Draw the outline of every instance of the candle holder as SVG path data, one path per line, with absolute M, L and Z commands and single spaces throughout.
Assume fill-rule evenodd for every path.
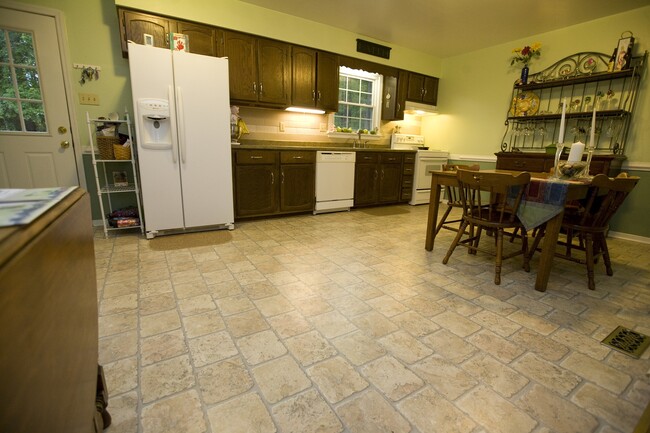
M 560 179 L 559 178 L 562 176 L 560 172 L 560 159 L 565 147 L 564 143 L 558 143 L 555 155 L 554 164 L 554 169 L 552 177 Z
M 584 168 L 577 177 L 585 179 L 590 179 L 594 177 L 589 174 L 590 169 L 590 165 L 595 148 L 594 146 L 589 146 L 587 155 L 586 164 Z

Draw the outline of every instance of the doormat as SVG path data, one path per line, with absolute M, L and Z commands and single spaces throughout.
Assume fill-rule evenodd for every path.
M 618 325 L 618 327 L 606 337 L 601 343 L 627 355 L 639 359 L 647 347 L 650 346 L 650 337 L 645 335 Z
M 163 251 L 202 247 L 217 245 L 226 243 L 232 241 L 232 236 L 229 230 L 216 230 L 212 231 L 178 234 L 161 236 L 151 239 L 148 243 L 151 249 L 157 251 Z

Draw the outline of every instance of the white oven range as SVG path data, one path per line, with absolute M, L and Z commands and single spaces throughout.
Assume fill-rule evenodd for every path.
M 408 149 L 417 151 L 415 164 L 412 195 L 409 204 L 414 205 L 429 203 L 430 199 L 431 185 L 431 170 L 442 170 L 442 165 L 447 164 L 449 155 L 447 151 L 429 149 L 425 144 L 424 136 L 408 134 L 393 134 L 391 138 L 391 148 L 396 149 Z

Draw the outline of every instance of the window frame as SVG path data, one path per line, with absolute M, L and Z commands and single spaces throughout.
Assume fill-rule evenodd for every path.
M 349 102 L 339 100 L 339 107 L 342 105 L 350 105 L 364 107 L 371 106 L 373 110 L 371 121 L 371 128 L 368 129 L 369 132 L 373 130 L 379 130 L 381 119 L 381 109 L 383 82 L 383 74 L 368 72 L 363 70 L 350 68 L 345 66 L 339 66 L 339 76 L 343 75 L 349 77 L 362 79 L 373 83 L 372 100 L 370 105 L 349 103 Z M 330 114 L 330 124 L 336 126 L 336 116 L 338 112 Z M 339 94 L 341 89 L 339 86 Z

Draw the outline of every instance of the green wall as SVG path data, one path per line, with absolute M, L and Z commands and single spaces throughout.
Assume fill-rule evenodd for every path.
M 448 149 L 454 156 L 489 158 L 498 150 L 503 133 L 503 121 L 509 106 L 512 85 L 520 70 L 508 66 L 512 48 L 536 41 L 542 42 L 542 57 L 533 63 L 531 74 L 568 55 L 581 51 L 611 52 L 623 31 L 632 30 L 636 39 L 636 53 L 648 49 L 650 38 L 650 7 L 643 8 L 511 42 L 466 54 L 442 59 L 397 46 L 392 46 L 391 59 L 387 60 L 356 53 L 356 38 L 363 36 L 255 6 L 238 0 L 189 0 L 184 2 L 165 0 L 153 2 L 146 0 L 21 0 L 24 2 L 60 10 L 64 13 L 68 47 L 68 67 L 74 99 L 71 103 L 78 126 L 73 131 L 77 148 L 88 145 L 85 115 L 87 110 L 93 118 L 115 111 L 122 113 L 127 109 L 132 112 L 127 60 L 122 58 L 120 48 L 116 4 L 283 40 L 440 77 L 439 108 L 443 114 L 434 118 L 422 118 L 422 131 L 431 145 Z M 650 96 L 646 71 L 627 143 L 628 172 L 643 177 L 641 183 L 627 202 L 623 214 L 617 216 L 614 230 L 650 238 L 650 225 L 644 223 L 644 216 L 650 213 L 650 131 Z M 73 63 L 91 64 L 102 67 L 100 79 L 79 85 L 79 71 L 73 69 Z M 100 99 L 100 106 L 80 106 L 77 101 L 79 92 L 96 93 Z

